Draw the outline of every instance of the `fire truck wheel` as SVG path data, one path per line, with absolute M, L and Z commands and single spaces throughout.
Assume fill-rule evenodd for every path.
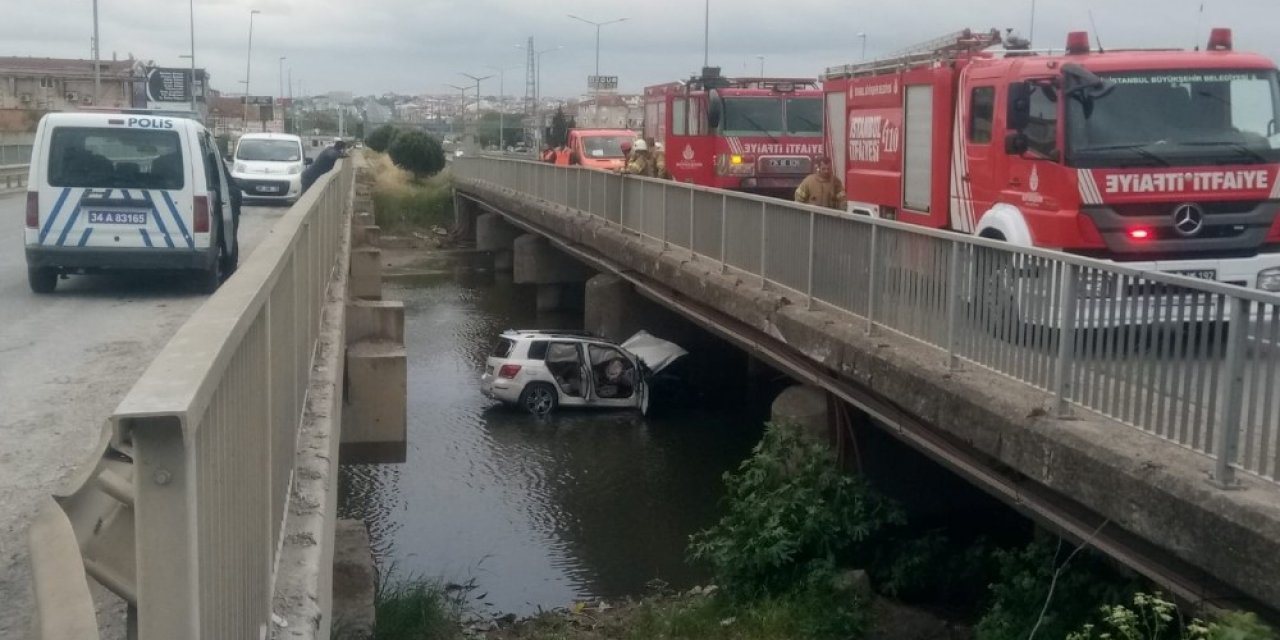
M 1005 252 L 979 249 L 979 263 L 975 272 L 974 293 L 974 316 L 986 332 L 999 340 L 1011 342 L 1021 342 L 1026 327 L 1019 313 L 1015 297 L 1017 273 L 1013 255 Z

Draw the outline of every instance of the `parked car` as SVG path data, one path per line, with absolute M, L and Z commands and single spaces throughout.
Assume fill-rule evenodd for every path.
M 584 332 L 520 330 L 503 332 L 487 361 L 481 380 L 481 390 L 488 397 L 542 416 L 564 407 L 628 409 L 635 408 L 647 413 L 650 402 L 650 378 L 687 353 L 679 346 L 641 331 L 620 345 Z

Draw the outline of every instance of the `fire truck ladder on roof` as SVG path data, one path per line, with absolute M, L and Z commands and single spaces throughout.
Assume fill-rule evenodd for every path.
M 926 62 L 953 60 L 961 55 L 975 53 L 1001 43 L 1003 39 L 999 30 L 980 31 L 971 29 L 965 29 L 915 45 L 878 59 L 860 63 L 827 68 L 824 78 L 830 79 L 863 75 L 872 75 L 880 71 L 891 70 Z

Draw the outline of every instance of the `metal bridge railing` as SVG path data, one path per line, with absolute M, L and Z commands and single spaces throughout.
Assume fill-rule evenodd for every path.
M 1230 486 L 1237 468 L 1274 481 L 1280 478 L 1280 295 L 1221 283 L 1131 269 L 1119 264 L 1044 250 L 1015 247 L 995 241 L 739 193 L 577 168 L 498 158 L 462 158 L 454 163 L 455 176 L 586 212 L 665 246 L 689 251 L 691 259 L 756 277 L 763 288 L 791 290 L 802 304 L 842 313 L 869 332 L 890 330 L 940 349 L 950 367 L 960 370 L 962 362 L 990 369 L 1048 392 L 1054 415 L 1065 417 L 1077 408 L 1097 413 L 1216 459 L 1215 481 Z
M 328 285 L 333 275 L 354 174 L 351 161 L 345 161 L 315 184 L 275 227 L 233 277 L 186 322 L 125 397 L 112 417 L 115 442 L 132 453 L 138 637 L 142 640 L 180 638 L 190 639 L 257 638 L 270 629 L 272 595 L 283 521 L 288 509 L 298 433 Z
M 29 169 L 29 165 L 0 165 L 0 194 L 21 192 L 26 190 Z

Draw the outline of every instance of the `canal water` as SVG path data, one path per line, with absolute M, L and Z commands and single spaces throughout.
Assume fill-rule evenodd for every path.
M 706 577 L 684 561 L 688 535 L 715 522 L 723 493 L 721 475 L 741 463 L 759 437 L 768 406 L 759 402 L 744 406 L 743 396 L 645 417 L 635 413 L 560 412 L 545 420 L 497 405 L 480 394 L 477 378 L 497 334 L 507 328 L 581 328 L 581 314 L 536 314 L 532 287 L 512 284 L 508 275 L 494 274 L 477 255 L 431 258 L 420 275 L 388 281 L 383 293 L 405 302 L 408 361 L 408 442 L 407 463 L 343 465 L 340 515 L 367 523 L 379 569 L 400 578 L 427 577 L 476 586 L 471 592 L 478 606 L 496 613 L 524 614 L 583 601 L 643 594 L 654 579 L 678 588 L 695 585 Z

